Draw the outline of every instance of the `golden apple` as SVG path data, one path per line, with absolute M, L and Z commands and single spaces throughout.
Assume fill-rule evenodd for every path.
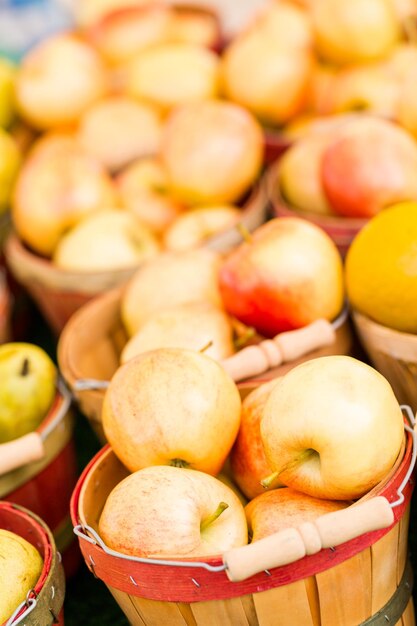
M 4 212 L 9 208 L 13 187 L 15 183 L 22 160 L 22 156 L 17 144 L 13 137 L 0 127 L 0 214 Z

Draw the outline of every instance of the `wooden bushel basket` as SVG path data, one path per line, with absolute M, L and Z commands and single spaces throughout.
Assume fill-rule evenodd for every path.
M 282 559 L 289 541 L 281 539 L 291 530 L 301 542 L 301 535 L 294 529 L 287 529 L 265 539 L 231 551 L 223 556 L 208 558 L 202 562 L 140 559 L 113 552 L 104 545 L 98 534 L 98 521 L 106 499 L 112 488 L 129 473 L 108 446 L 101 450 L 89 464 L 79 480 L 71 501 L 71 513 L 74 526 L 86 564 L 95 576 L 103 580 L 133 626 L 159 626 L 166 623 L 175 626 L 343 626 L 381 626 L 390 623 L 400 626 L 415 626 L 412 597 L 412 574 L 407 559 L 408 524 L 412 483 L 410 479 L 414 462 L 411 428 L 406 443 L 390 475 L 356 504 L 337 513 L 347 515 L 352 524 L 344 522 L 345 531 L 336 543 L 321 543 L 322 547 L 288 560 Z M 391 516 L 384 528 L 374 506 L 377 501 L 389 510 Z M 260 560 L 259 544 L 266 541 L 268 546 Z M 338 533 L 341 517 L 331 520 Z M 361 511 L 363 526 L 358 525 L 358 511 Z M 329 515 L 317 519 L 317 524 Z
M 59 384 L 55 400 L 48 414 L 36 431 L 20 438 L 0 445 L 0 499 L 26 507 L 43 519 L 52 530 L 58 550 L 62 554 L 65 570 L 68 576 L 74 574 L 80 563 L 80 557 L 77 545 L 73 540 L 72 527 L 69 512 L 69 504 L 72 492 L 78 476 L 73 436 L 74 418 L 70 408 L 70 394 L 63 384 Z
M 338 216 L 320 214 L 296 209 L 290 205 L 281 194 L 278 182 L 279 178 L 279 162 L 275 162 L 270 168 L 266 176 L 267 193 L 274 213 L 276 217 L 299 217 L 311 222 L 322 228 L 330 237 L 336 245 L 342 257 L 344 258 L 353 239 L 356 235 L 367 222 L 368 220 L 364 218 L 353 218 Z
M 353 310 L 352 316 L 360 339 L 375 368 L 383 374 L 389 381 L 399 402 L 408 403 L 415 412 L 417 408 L 417 335 L 398 331 L 389 328 L 375 322 L 368 317 Z
M 101 411 L 105 389 L 92 389 L 76 390 L 78 381 L 89 379 L 97 381 L 109 381 L 119 366 L 121 352 L 128 338 L 121 319 L 120 310 L 120 303 L 124 288 L 117 288 L 86 304 L 72 317 L 63 330 L 58 343 L 58 361 L 62 375 L 68 384 L 82 411 L 87 417 L 101 442 L 106 441 L 101 422 Z M 333 354 L 349 354 L 352 349 L 353 340 L 349 323 L 346 319 L 335 333 L 335 341 L 331 344 L 313 351 L 291 362 L 285 363 L 253 378 L 244 380 L 238 384 L 242 397 L 264 382 L 281 375 L 306 359 Z
M 9 290 L 7 286 L 4 272 L 0 266 L 0 344 L 10 341 L 11 335 L 10 323 L 11 305 L 11 296 Z
M 37 305 L 54 332 L 59 335 L 72 314 L 84 304 L 96 296 L 126 282 L 138 268 L 134 267 L 125 270 L 93 272 L 75 272 L 63 270 L 54 266 L 51 261 L 32 252 L 24 246 L 15 233 L 11 233 L 6 241 L 4 251 L 7 265 L 15 279 L 26 289 Z M 267 202 L 264 186 L 261 181 L 254 189 L 242 208 L 242 217 L 241 222 L 250 232 L 265 221 L 267 212 Z M 234 227 L 209 239 L 206 246 L 221 251 L 227 251 L 238 243 L 242 238 Z
M 47 525 L 34 513 L 18 505 L 4 502 L 0 502 L 0 528 L 14 532 L 28 541 L 38 549 L 44 561 L 42 573 L 34 589 L 28 594 L 27 601 L 20 606 L 16 607 L 17 611 L 1 626 L 16 626 L 20 624 L 27 626 L 51 626 L 51 624 L 58 624 L 64 626 L 63 606 L 65 591 L 65 578 L 59 555 L 57 551 L 53 535 Z

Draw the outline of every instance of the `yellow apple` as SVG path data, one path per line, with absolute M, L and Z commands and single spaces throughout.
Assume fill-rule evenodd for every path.
M 167 465 L 196 469 L 215 475 L 219 473 L 233 444 L 239 428 L 241 405 L 240 395 L 236 385 L 219 363 L 204 354 L 190 350 L 175 348 L 163 348 L 138 355 L 119 367 L 113 376 L 104 397 L 102 416 L 104 432 L 116 455 L 131 472 L 153 465 Z
M 234 206 L 228 205 L 222 206 L 204 206 L 193 209 L 179 215 L 167 229 L 163 237 L 164 246 L 169 250 L 178 251 L 189 250 L 199 247 L 212 237 L 219 233 L 223 232 L 236 226 L 240 220 L 242 216 L 241 210 Z
M 176 200 L 170 194 L 166 171 L 157 157 L 145 157 L 135 161 L 121 171 L 116 180 L 117 188 L 119 192 L 123 206 L 134 214 L 155 233 L 160 234 L 182 213 L 184 207 Z
M 291 1 L 282 0 L 266 3 L 262 11 L 257 14 L 251 25 L 247 30 L 258 33 L 263 36 L 276 39 L 284 49 L 304 48 L 308 49 L 314 45 L 312 27 L 310 16 L 308 11 L 304 8 Z
M 190 43 L 207 47 L 212 48 L 218 45 L 220 36 L 218 20 L 215 13 L 211 13 L 209 8 L 206 12 L 203 7 L 183 6 L 174 6 L 171 15 L 169 26 L 169 41 L 176 42 Z
M 8 132 L 0 128 L 0 214 L 9 208 L 13 187 L 18 174 L 22 159 L 21 153 L 15 140 Z
M 213 52 L 202 46 L 184 43 L 168 43 L 153 46 L 144 51 L 133 59 L 130 65 L 126 88 L 128 93 L 133 97 L 144 100 L 158 106 L 165 113 L 177 105 L 213 98 L 218 95 L 219 79 L 219 63 L 218 56 Z
M 80 120 L 77 137 L 81 145 L 87 153 L 95 157 L 110 171 L 117 171 L 126 166 L 135 159 L 157 153 L 159 149 L 162 129 L 162 123 L 158 112 L 153 106 L 122 96 L 112 96 L 95 103 L 84 113 Z
M 9 127 L 15 116 L 15 78 L 17 69 L 18 68 L 5 58 L 0 56 L 0 127 L 6 128 Z
M 388 474 L 399 454 L 404 434 L 403 416 L 391 386 L 381 374 L 367 364 L 347 356 L 329 356 L 310 360 L 290 370 L 273 389 L 266 403 L 261 424 L 261 436 L 267 460 L 281 482 L 297 490 L 318 498 L 347 500 L 359 498 L 372 488 Z
M 189 558 L 219 555 L 229 548 L 247 544 L 247 526 L 243 507 L 239 499 L 231 489 L 216 478 L 195 470 L 172 467 L 148 467 L 132 474 L 117 485 L 108 497 L 99 521 L 99 532 L 106 545 L 112 549 L 132 556 Z
M 135 7 L 143 5 L 146 6 L 149 4 L 149 0 L 74 0 L 73 5 L 74 17 L 77 25 L 83 28 L 90 26 L 98 22 L 107 15 L 124 8 Z
M 107 89 L 107 75 L 103 64 L 97 52 L 84 41 L 71 34 L 63 33 L 44 40 L 29 52 L 23 60 L 16 77 L 16 96 L 18 109 L 21 116 L 33 126 L 40 129 L 54 128 L 76 122 L 81 114 L 94 102 L 103 96 Z
M 120 359 L 122 364 L 144 352 L 161 348 L 175 347 L 199 351 L 203 350 L 206 355 L 219 361 L 234 353 L 233 332 L 231 321 L 227 314 L 210 302 L 187 302 L 155 313 L 127 343 L 122 351 Z
M 64 234 L 58 243 L 53 255 L 53 261 L 56 266 L 69 271 L 84 272 L 105 271 L 134 268 L 144 261 L 155 256 L 159 251 L 159 245 L 151 231 L 129 212 L 115 209 L 103 209 L 85 218 Z
M 26 159 L 17 179 L 12 200 L 12 219 L 17 232 L 23 241 L 38 253 L 48 256 L 52 254 L 61 236 L 71 227 L 88 214 L 101 208 L 115 206 L 117 202 L 114 184 L 102 165 L 97 160 L 85 153 L 72 134 L 56 133 L 46 134 L 34 144 Z
M 149 318 L 163 309 L 187 302 L 204 301 L 210 302 L 216 306 L 221 307 L 222 303 L 218 283 L 218 274 L 221 262 L 220 256 L 213 251 L 205 249 L 199 249 L 185 252 L 166 252 L 147 262 L 138 270 L 128 284 L 123 295 L 121 305 L 121 317 L 130 336 L 137 332 Z

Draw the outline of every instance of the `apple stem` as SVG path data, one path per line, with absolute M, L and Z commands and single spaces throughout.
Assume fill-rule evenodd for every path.
M 243 223 L 239 222 L 236 226 L 236 228 L 239 233 L 242 237 L 245 242 L 247 243 L 251 243 L 253 238 L 251 234 L 247 228 Z
M 286 471 L 295 467 L 300 463 L 317 454 L 316 450 L 310 449 L 306 449 L 297 457 L 288 462 L 285 466 L 280 469 L 280 470 L 273 473 L 269 476 L 261 481 L 261 485 L 266 489 L 272 486 L 273 483 L 277 480 L 280 475 Z
M 200 531 L 202 532 L 216 520 L 229 506 L 228 504 L 222 501 L 223 502 L 220 502 L 218 506 L 214 512 L 203 520 L 200 525 Z
M 254 327 L 246 327 L 246 329 L 244 333 L 234 339 L 234 346 L 236 350 L 238 350 L 245 346 L 251 339 L 255 336 L 256 332 Z
M 23 361 L 22 368 L 20 372 L 20 375 L 24 377 L 28 375 L 29 373 L 29 359 L 27 358 L 26 357 Z
M 211 339 L 207 344 L 200 349 L 199 348 L 199 353 L 203 353 L 207 351 L 213 344 L 213 342 Z
M 169 463 L 170 466 L 181 468 L 187 468 L 189 467 L 189 463 L 182 459 L 176 458 L 172 459 L 171 460 Z

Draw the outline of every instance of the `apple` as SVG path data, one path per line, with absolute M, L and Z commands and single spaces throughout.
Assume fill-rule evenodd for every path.
M 323 132 L 309 135 L 297 141 L 285 152 L 280 161 L 279 168 L 279 184 L 282 195 L 294 208 L 330 216 L 333 212 L 323 189 L 321 179 L 321 167 L 323 154 L 332 140 L 332 134 Z
M 145 263 L 135 274 L 129 282 L 122 297 L 121 306 L 121 318 L 130 337 L 137 332 L 150 317 L 163 309 L 187 302 L 204 301 L 210 302 L 216 306 L 221 307 L 222 303 L 218 283 L 218 274 L 221 261 L 220 257 L 216 252 L 205 249 L 197 249 L 192 251 L 178 252 L 165 252 Z
M 56 394 L 56 385 L 57 371 L 53 362 L 43 349 L 35 345 L 22 342 L 13 342 L 0 345 L 0 444 L 10 441 L 29 433 L 35 430 L 46 416 L 52 404 Z
M 71 229 L 65 233 L 58 243 L 53 255 L 53 261 L 56 266 L 65 270 L 79 272 L 112 271 L 137 267 L 140 263 L 158 254 L 160 247 L 158 242 L 150 230 L 133 215 L 126 211 L 115 209 L 104 209 L 88 216 L 79 222 Z
M 172 18 L 172 12 L 170 8 L 162 4 L 154 3 L 145 4 L 137 3 L 130 6 L 119 6 L 106 13 L 99 19 L 95 20 L 91 26 L 85 31 L 85 37 L 98 51 L 109 64 L 118 66 L 127 64 L 149 46 L 162 43 L 167 41 Z
M 260 424 L 266 402 L 272 390 L 280 379 L 273 379 L 256 387 L 242 402 L 241 421 L 239 431 L 230 455 L 231 470 L 233 478 L 241 491 L 250 500 L 265 492 L 265 488 L 261 485 L 261 481 L 272 474 L 272 470 L 266 460 L 260 434 Z
M 256 32 L 266 37 L 276 38 L 284 49 L 304 48 L 308 49 L 314 45 L 312 27 L 310 16 L 305 7 L 298 6 L 292 1 L 282 0 L 265 3 L 263 8 L 254 18 L 251 24 L 246 30 L 246 32 Z
M 243 33 L 231 42 L 223 54 L 221 71 L 224 92 L 227 98 L 247 108 L 265 124 L 274 125 L 282 125 L 306 108 L 310 77 L 313 65 L 313 58 L 311 49 L 299 46 L 284 47 L 278 38 L 266 34 L 262 31 L 250 31 Z
M 14 190 L 11 209 L 14 226 L 21 239 L 35 251 L 46 256 L 51 256 L 61 236 L 72 226 L 88 214 L 104 207 L 115 206 L 117 202 L 114 184 L 105 169 L 97 160 L 85 153 L 74 137 L 68 133 L 47 133 L 34 144 L 27 156 L 18 176 Z
M 326 500 L 313 497 L 287 487 L 282 487 L 259 495 L 246 505 L 245 509 L 248 525 L 249 533 L 252 537 L 251 542 L 257 541 L 263 538 L 285 529 L 296 527 L 305 522 L 314 522 L 319 516 L 346 508 L 349 504 L 343 501 Z
M 167 229 L 164 234 L 163 241 L 165 248 L 169 250 L 180 251 L 194 249 L 204 244 L 209 239 L 217 234 L 235 227 L 241 219 L 242 213 L 240 209 L 235 206 L 229 205 L 221 205 L 217 206 L 203 206 L 192 209 L 179 215 Z
M 307 110 L 313 112 L 313 117 L 317 116 L 329 115 L 331 111 L 331 105 L 334 93 L 334 84 L 338 71 L 336 67 L 321 62 L 317 59 L 314 59 L 310 75 L 308 94 Z M 293 122 L 297 123 L 299 117 L 296 117 Z
M 199 301 L 201 302 L 188 302 L 156 312 L 138 331 L 127 343 L 123 349 L 120 358 L 121 364 L 144 352 L 161 348 L 181 348 L 199 351 L 203 350 L 206 355 L 216 360 L 220 361 L 234 353 L 233 332 L 231 321 L 225 312 L 210 302 Z
M 113 172 L 119 170 L 138 158 L 156 154 L 159 149 L 162 127 L 162 122 L 158 112 L 153 106 L 122 96 L 111 96 L 99 101 L 91 106 L 83 115 L 80 120 L 77 135 L 78 140 L 87 153 L 96 158 L 109 170 Z
M 400 39 L 401 34 L 399 21 L 395 12 L 392 0 L 352 0 L 348 3 L 343 0 L 316 0 L 311 3 L 310 14 L 312 19 L 317 51 L 322 58 L 332 63 L 341 64 L 369 61 L 387 56 Z
M 343 113 L 324 115 L 307 114 L 298 117 L 287 124 L 282 130 L 283 136 L 292 143 L 307 136 L 320 134 L 335 135 L 338 129 L 347 122 L 360 118 L 362 114 L 358 112 L 347 112 Z
M 334 243 L 326 233 L 317 226 L 300 218 L 274 218 L 255 230 L 250 240 L 241 244 L 230 253 L 223 263 L 219 275 L 220 289 L 226 311 L 247 325 L 255 327 L 258 332 L 269 338 L 280 332 L 302 327 L 319 318 L 331 320 L 337 316 L 342 308 L 344 295 L 341 258 Z
M 149 0 L 74 0 L 73 5 L 73 13 L 76 24 L 82 29 L 89 27 L 100 21 L 102 19 L 107 15 L 119 10 L 123 8 L 136 7 L 140 5 L 148 6 Z
M 338 355 L 312 359 L 290 370 L 273 389 L 266 403 L 261 424 L 261 436 L 267 461 L 274 471 L 273 477 L 290 487 L 314 497 L 339 500 L 349 500 L 361 497 L 386 476 L 399 454 L 404 434 L 403 416 L 391 386 L 381 374 L 366 364 L 351 357 Z
M 103 96 L 107 89 L 107 77 L 105 68 L 97 52 L 84 41 L 72 34 L 64 33 L 48 38 L 40 43 L 25 56 L 17 73 L 16 82 L 16 96 L 19 113 L 25 120 L 38 129 L 47 129 L 67 125 L 76 122 L 81 114 L 94 102 Z
M 186 43 L 166 43 L 152 46 L 138 54 L 130 63 L 126 87 L 127 92 L 133 97 L 149 102 L 158 107 L 165 113 L 179 105 L 217 97 L 219 87 L 219 64 L 218 55 L 204 47 Z
M 0 584 L 2 591 L 0 598 L 0 623 L 3 624 L 9 619 L 22 602 L 24 602 L 29 591 L 34 588 L 41 575 L 43 567 L 43 560 L 37 549 L 30 543 L 17 534 L 8 530 L 0 528 Z
M 171 114 L 166 124 L 162 139 L 161 156 L 162 162 L 166 169 L 169 183 L 175 196 L 181 201 L 191 206 L 200 204 L 235 203 L 244 195 L 259 176 L 263 160 L 264 146 L 263 132 L 255 118 L 241 106 L 221 100 L 209 100 L 185 105 Z
M 17 144 L 13 137 L 0 127 L 0 215 L 8 210 L 13 187 L 22 161 L 22 156 Z
M 7 128 L 9 127 L 15 116 L 15 78 L 17 69 L 15 65 L 14 65 L 4 57 L 0 57 L 0 127 Z
M 204 354 L 190 350 L 175 348 L 163 348 L 144 353 L 122 364 L 113 376 L 104 397 L 102 416 L 104 432 L 116 455 L 131 472 L 152 465 L 169 465 L 200 470 L 215 475 L 219 473 L 232 446 L 239 428 L 241 405 L 240 395 L 236 385 L 219 363 Z
M 323 154 L 322 163 L 322 181 L 324 191 L 334 211 L 341 215 L 356 217 L 371 217 L 387 206 L 398 201 L 417 199 L 417 143 L 407 131 L 386 120 L 369 117 L 362 118 L 345 125 L 339 130 L 335 139 Z
M 185 208 L 170 195 L 166 171 L 157 157 L 143 157 L 133 162 L 121 171 L 116 179 L 116 184 L 123 206 L 134 214 L 155 233 L 161 235 L 182 212 Z
M 145 468 L 132 474 L 119 483 L 108 496 L 99 521 L 99 532 L 106 545 L 112 549 L 132 556 L 151 557 L 201 558 L 221 554 L 227 549 L 247 544 L 247 526 L 243 506 L 232 490 L 216 478 L 195 470 L 164 466 Z
M 195 44 L 209 48 L 213 48 L 218 45 L 220 37 L 218 20 L 216 15 L 209 10 L 205 11 L 203 7 L 181 6 L 174 6 L 171 15 L 168 39 L 173 42 L 179 42 Z

